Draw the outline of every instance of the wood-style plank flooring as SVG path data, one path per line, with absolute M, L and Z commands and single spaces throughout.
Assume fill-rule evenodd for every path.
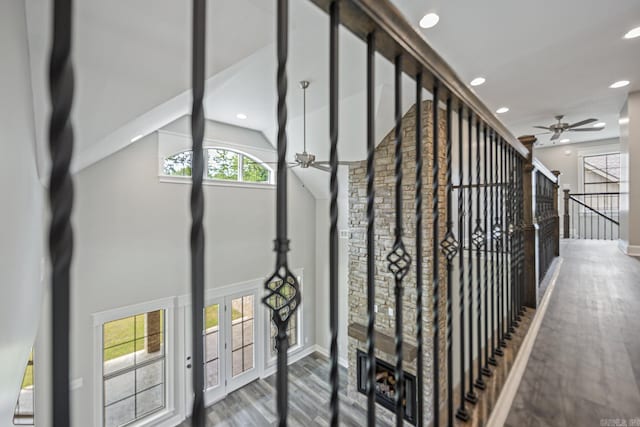
M 561 253 L 564 261 L 521 383 L 505 425 L 510 427 L 640 425 L 640 261 L 621 253 L 614 242 L 568 240 L 562 242 Z

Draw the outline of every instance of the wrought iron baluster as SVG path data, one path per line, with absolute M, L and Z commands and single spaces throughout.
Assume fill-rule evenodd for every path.
M 403 295 L 403 280 L 410 268 L 411 258 L 405 247 L 402 238 L 402 179 L 403 175 L 402 168 L 402 128 L 401 79 L 402 75 L 401 66 L 402 56 L 398 55 L 395 59 L 395 166 L 395 241 L 391 252 L 387 255 L 388 269 L 394 276 L 395 286 L 395 356 L 396 360 L 395 373 L 396 386 L 395 403 L 396 426 L 402 427 L 404 415 L 403 403 L 404 399 L 404 376 L 402 363 L 403 351 L 403 325 L 402 321 L 403 309 L 402 299 Z
M 481 209 L 481 203 L 480 199 L 481 195 L 481 131 L 480 133 L 481 125 L 479 118 L 476 122 L 476 161 L 475 165 L 476 179 L 476 225 L 473 234 L 473 242 L 476 253 L 476 294 L 477 298 L 476 302 L 477 352 L 477 376 L 474 384 L 477 389 L 484 390 L 486 385 L 482 377 L 482 370 L 483 366 L 482 359 L 482 290 L 481 251 L 486 242 L 484 232 L 482 228 Z
M 277 139 L 276 222 L 276 238 L 274 242 L 274 250 L 276 254 L 276 262 L 275 271 L 265 282 L 266 295 L 262 300 L 272 312 L 272 319 L 277 329 L 276 341 L 277 359 L 276 387 L 277 391 L 276 402 L 280 427 L 286 427 L 288 412 L 288 372 L 287 355 L 289 344 L 287 333 L 287 327 L 290 320 L 299 306 L 301 299 L 298 281 L 289 269 L 287 255 L 289 248 L 289 241 L 287 233 L 287 139 L 286 135 L 287 115 L 286 101 L 287 91 L 287 76 L 286 71 L 288 55 L 288 21 L 289 15 L 288 0 L 277 0 L 277 55 L 278 59 L 277 74 L 277 88 L 278 92 L 277 111 L 278 128 Z
M 516 153 L 518 161 L 517 160 L 518 170 L 517 174 L 518 180 L 518 186 L 517 205 L 519 218 L 518 223 L 518 235 L 519 239 L 518 256 L 519 280 L 519 291 L 518 312 L 520 315 L 524 314 L 523 296 L 524 290 L 524 212 L 524 208 L 523 169 L 523 158 Z M 552 191 L 549 195 L 549 200 L 552 204 L 547 206 L 551 212 L 553 208 L 552 202 L 553 196 L 553 191 L 550 186 L 548 189 Z M 550 235 L 547 242 L 551 245 L 552 239 Z M 551 251 L 549 255 L 553 255 Z
M 503 183 L 503 216 L 504 246 L 503 256 L 504 278 L 504 329 L 503 338 L 506 340 L 511 340 L 511 335 L 509 331 L 511 316 L 511 297 L 510 286 L 509 263 L 510 233 L 510 194 L 510 182 L 508 156 L 508 144 L 502 139 L 502 161 L 503 169 L 502 173 Z
M 495 355 L 500 356 L 504 355 L 503 349 L 506 345 L 503 334 L 504 332 L 504 285 L 503 262 L 504 236 L 503 220 L 504 200 L 503 194 L 504 182 L 503 173 L 504 165 L 502 161 L 502 153 L 503 146 L 501 137 L 497 135 L 494 151 L 495 164 L 496 198 L 496 209 L 493 230 L 493 240 L 495 241 L 496 255 L 496 263 L 497 299 L 498 303 L 497 312 L 497 325 L 498 329 L 497 336 L 497 346 L 495 350 Z
M 375 427 L 375 386 L 376 382 L 375 349 L 375 213 L 374 209 L 375 203 L 375 190 L 374 186 L 375 170 L 375 43 L 375 35 L 372 31 L 367 38 L 367 177 L 367 301 L 367 314 L 368 318 L 367 329 L 367 422 L 368 427 Z
M 485 123 L 483 135 L 483 183 L 484 187 L 483 196 L 483 216 L 482 220 L 483 224 L 484 256 L 484 309 L 483 313 L 484 327 L 484 364 L 482 370 L 483 375 L 490 377 L 492 373 L 489 367 L 489 291 L 489 268 L 488 261 L 489 255 L 488 251 L 489 245 L 489 241 L 487 235 L 490 229 L 490 221 L 488 217 L 488 192 L 489 188 L 488 173 L 488 148 L 489 128 Z
M 514 157 L 514 151 L 510 145 L 508 148 L 509 174 L 509 258 L 509 283 L 511 296 L 510 300 L 511 314 L 509 332 L 513 334 L 517 325 L 516 320 L 516 293 L 517 289 L 516 285 L 515 262 L 515 256 L 514 252 L 515 248 L 515 229 L 516 225 L 515 210 L 515 203 L 517 202 L 515 198 L 515 180 Z
M 460 356 L 460 405 L 456 413 L 456 417 L 463 421 L 468 421 L 470 417 L 466 408 L 465 399 L 466 384 L 465 371 L 466 362 L 465 359 L 465 283 L 464 260 L 464 236 L 465 220 L 464 197 L 464 172 L 463 149 L 464 145 L 463 128 L 463 120 L 464 108 L 461 103 L 458 108 L 458 209 L 459 259 L 458 257 L 459 268 L 459 283 L 458 294 L 460 314 L 459 323 L 460 335 L 459 333 Z
M 469 390 L 464 399 L 473 404 L 477 403 L 478 397 L 474 389 L 474 372 L 473 359 L 474 349 L 473 326 L 473 261 L 472 257 L 474 229 L 473 228 L 473 183 L 472 164 L 473 152 L 472 148 L 473 138 L 473 112 L 469 109 L 468 126 L 468 157 L 467 161 L 468 181 L 468 198 L 467 205 L 469 214 L 468 217 L 468 247 L 469 255 L 467 284 L 468 288 L 469 312 L 468 319 L 469 332 L 468 336 L 469 350 L 469 362 L 468 366 L 469 386 Z
M 333 427 L 337 427 L 339 423 L 339 380 L 338 349 L 338 330 L 339 326 L 338 311 L 338 270 L 339 266 L 338 253 L 338 232 L 337 228 L 338 214 L 337 200 L 338 196 L 338 155 L 337 151 L 338 137 L 338 117 L 339 95 L 338 89 L 339 73 L 339 1 L 332 1 L 330 7 L 329 96 L 330 170 L 330 221 L 329 244 L 329 289 L 330 331 L 331 335 L 330 348 L 330 378 L 331 392 L 330 401 L 331 419 L 329 424 Z
M 49 148 L 51 163 L 49 186 L 50 221 L 49 228 L 49 254 L 51 262 L 51 331 L 52 353 L 52 423 L 54 427 L 66 427 L 70 425 L 69 365 L 70 357 L 70 339 L 69 335 L 70 323 L 70 269 L 73 253 L 73 231 L 71 222 L 74 194 L 73 183 L 70 172 L 70 165 L 73 153 L 74 138 L 70 115 L 74 94 L 74 77 L 71 59 L 72 27 L 72 15 L 73 9 L 71 0 L 55 0 L 53 6 L 53 27 L 52 32 L 53 42 L 50 53 L 49 72 L 49 82 L 51 109 L 49 128 Z
M 206 4 L 205 0 L 193 0 L 193 38 L 192 71 L 193 99 L 191 120 L 192 142 L 192 169 L 191 214 L 192 218 L 191 235 L 192 317 L 192 331 L 193 389 L 194 397 L 192 415 L 192 426 L 203 427 L 205 423 L 204 396 L 204 346 L 203 342 L 204 322 L 204 250 L 205 239 L 203 223 L 204 211 L 204 195 L 203 191 L 204 159 L 203 144 L 205 121 L 203 102 L 205 84 Z
M 422 123 L 422 95 L 423 85 L 422 74 L 420 71 L 416 77 L 416 139 L 415 143 L 416 145 L 415 208 L 416 240 L 416 312 L 417 366 L 417 426 L 422 426 L 424 422 L 424 379 L 423 346 L 423 300 L 422 231 L 423 225 L 422 202 L 423 184 L 422 177 L 423 169 L 422 140 L 423 136 Z
M 491 133 L 489 151 L 489 169 L 490 173 L 489 177 L 490 189 L 490 207 L 487 219 L 487 224 L 489 235 L 488 237 L 490 245 L 490 261 L 491 307 L 491 320 L 490 324 L 491 336 L 491 352 L 487 362 L 496 367 L 497 361 L 495 358 L 497 348 L 496 344 L 497 340 L 496 321 L 496 303 L 497 298 L 496 289 L 496 275 L 495 277 L 496 267 L 497 252 L 496 244 L 494 215 L 496 211 L 496 182 L 494 165 L 494 161 L 496 145 L 496 133 L 492 128 Z
M 454 413 L 453 390 L 454 383 L 453 368 L 452 329 L 452 297 L 453 275 L 453 261 L 459 250 L 459 245 L 453 230 L 453 218 L 452 211 L 453 207 L 452 192 L 452 115 L 453 113 L 451 96 L 448 96 L 446 103 L 446 129 L 447 133 L 446 150 L 446 196 L 447 194 L 446 232 L 444 238 L 441 243 L 441 250 L 447 261 L 447 300 L 446 304 L 447 326 L 446 334 L 447 356 L 447 426 L 452 427 L 454 424 Z
M 439 249 L 437 244 L 433 244 L 433 251 L 432 269 L 433 299 L 433 390 L 433 426 L 440 426 L 440 392 L 439 369 L 440 369 L 439 316 Z M 437 243 L 439 239 L 439 155 L 439 82 L 436 78 L 433 88 L 432 122 L 433 128 L 432 201 L 432 218 L 433 222 L 432 229 L 432 242 Z

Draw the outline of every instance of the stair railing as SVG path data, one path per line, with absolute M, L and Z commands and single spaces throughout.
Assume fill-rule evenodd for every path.
M 563 237 L 574 239 L 615 240 L 619 239 L 619 219 L 620 193 L 614 192 L 571 193 L 569 189 L 564 189 Z

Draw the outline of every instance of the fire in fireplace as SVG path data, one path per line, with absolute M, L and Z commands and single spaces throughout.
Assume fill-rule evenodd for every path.
M 376 384 L 375 386 L 376 402 L 389 410 L 394 411 L 395 407 L 396 383 L 394 374 L 395 368 L 388 363 L 376 358 Z M 408 422 L 414 425 L 416 424 L 416 377 L 404 371 L 405 396 L 404 405 L 404 419 Z M 367 378 L 367 354 L 358 349 L 357 354 L 357 387 L 359 392 L 366 394 Z

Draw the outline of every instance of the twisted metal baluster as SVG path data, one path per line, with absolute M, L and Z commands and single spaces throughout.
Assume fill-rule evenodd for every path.
M 473 153 L 472 146 L 473 122 L 473 113 L 470 109 L 468 120 L 468 164 L 467 166 L 469 179 L 468 196 L 467 206 L 469 211 L 468 226 L 469 267 L 467 280 L 468 286 L 469 314 L 468 319 L 469 332 L 468 336 L 469 352 L 469 390 L 464 398 L 468 401 L 473 404 L 477 403 L 478 398 L 474 388 L 474 377 L 473 354 L 474 345 L 473 332 L 473 264 L 472 255 L 474 230 L 473 229 L 473 187 L 472 164 Z
M 446 104 L 447 108 L 446 121 L 447 131 L 446 154 L 446 178 L 447 212 L 446 233 L 444 238 L 440 244 L 442 252 L 447 260 L 447 301 L 446 305 L 447 321 L 446 337 L 447 353 L 447 426 L 452 427 L 454 423 L 453 396 L 453 366 L 452 331 L 452 297 L 453 275 L 453 261 L 459 250 L 459 246 L 453 231 L 453 222 L 452 209 L 453 209 L 452 196 L 452 98 L 449 96 Z
M 497 346 L 496 345 L 497 338 L 496 323 L 496 278 L 495 274 L 497 253 L 496 255 L 496 241 L 495 234 L 494 217 L 496 205 L 495 189 L 496 181 L 494 173 L 494 159 L 496 144 L 496 133 L 492 128 L 491 133 L 489 155 L 489 166 L 490 174 L 489 178 L 490 186 L 490 207 L 487 224 L 488 229 L 490 233 L 489 237 L 491 260 L 490 258 L 491 294 L 491 320 L 490 324 L 491 336 L 491 354 L 488 359 L 488 363 L 494 366 L 498 365 L 495 358 Z
M 509 266 L 510 236 L 509 238 L 510 229 L 509 225 L 510 221 L 510 203 L 511 205 L 510 195 L 508 146 L 507 142 L 502 139 L 503 148 L 502 152 L 503 172 L 503 205 L 504 213 L 503 211 L 504 249 L 504 284 L 505 292 L 504 296 L 505 312 L 505 331 L 502 337 L 506 340 L 511 340 L 510 328 L 511 314 L 511 300 L 510 281 Z
M 277 75 L 277 88 L 278 92 L 277 111 L 278 128 L 277 141 L 276 222 L 276 238 L 274 242 L 274 250 L 277 254 L 275 271 L 265 282 L 266 295 L 263 299 L 263 303 L 272 311 L 272 319 L 277 329 L 276 343 L 277 355 L 277 369 L 276 378 L 278 422 L 279 427 L 286 427 L 288 413 L 288 376 L 287 353 L 289 346 L 287 327 L 290 320 L 299 306 L 301 299 L 298 281 L 288 268 L 287 254 L 289 250 L 289 240 L 287 234 L 287 164 L 286 160 L 287 148 L 286 126 L 287 122 L 287 111 L 286 107 L 287 85 L 286 69 L 288 54 L 288 0 L 277 0 L 277 54 L 278 58 Z
M 55 0 L 53 7 L 53 42 L 50 54 L 49 77 L 51 112 L 49 127 L 49 146 L 51 161 L 51 167 L 49 185 L 49 200 L 51 215 L 49 230 L 49 253 L 51 261 L 51 332 L 52 354 L 52 414 L 54 427 L 66 427 L 70 425 L 69 367 L 70 292 L 70 269 L 73 253 L 73 232 L 71 222 L 74 194 L 73 184 L 70 172 L 70 165 L 73 152 L 74 139 L 70 116 L 74 93 L 74 77 L 71 59 L 72 23 L 72 0 Z
M 476 120 L 476 182 L 477 186 L 476 197 L 476 211 L 477 215 L 476 222 L 476 227 L 473 236 L 473 241 L 476 251 L 476 291 L 477 299 L 476 303 L 477 337 L 477 344 L 478 348 L 477 359 L 477 376 L 474 384 L 476 388 L 483 390 L 487 387 L 482 377 L 482 325 L 482 299 L 481 250 L 485 243 L 485 235 L 482 229 L 480 194 L 481 196 L 481 152 L 480 148 L 481 142 L 480 131 L 481 125 L 480 120 Z
M 439 250 L 437 243 L 439 240 L 439 131 L 439 81 L 435 78 L 433 89 L 433 98 L 432 113 L 433 137 L 432 196 L 432 218 L 433 222 L 432 231 L 433 252 L 432 269 L 433 297 L 433 410 L 433 426 L 440 426 L 440 384 L 439 377 L 440 355 L 439 350 L 440 346 L 439 339 Z
M 424 389 L 423 336 L 423 296 L 422 235 L 423 221 L 422 208 L 423 196 L 422 198 L 423 186 L 422 176 L 423 170 L 423 157 L 422 152 L 423 148 L 422 141 L 423 137 L 422 122 L 422 95 L 423 85 L 422 74 L 420 71 L 416 77 L 416 121 L 415 128 L 416 134 L 415 138 L 416 154 L 415 162 L 416 166 L 415 185 L 415 212 L 416 234 L 416 313 L 417 367 L 417 426 L 422 426 L 424 422 Z
M 496 188 L 496 214 L 493 235 L 496 247 L 498 292 L 498 308 L 497 312 L 498 318 L 498 344 L 495 353 L 498 357 L 504 355 L 503 349 L 506 345 L 503 334 L 504 332 L 504 286 L 503 261 L 503 247 L 504 231 L 502 225 L 503 211 L 504 207 L 503 188 L 504 181 L 503 176 L 504 165 L 502 161 L 502 138 L 498 135 L 495 148 L 496 176 L 497 187 Z
M 330 401 L 331 419 L 329 424 L 333 427 L 337 427 L 339 422 L 339 378 L 338 355 L 338 267 L 338 232 L 337 228 L 338 214 L 337 200 L 338 194 L 338 182 L 337 178 L 338 166 L 338 155 L 337 151 L 338 135 L 338 116 L 339 40 L 339 1 L 333 1 L 330 6 L 330 37 L 329 94 L 330 98 L 329 103 L 330 157 L 330 221 L 329 244 L 329 301 L 331 338 L 330 343 L 330 378 L 331 392 Z
M 367 301 L 367 314 L 368 318 L 367 333 L 367 418 L 367 427 L 375 427 L 375 386 L 376 382 L 375 341 L 375 214 L 374 210 L 375 202 L 375 191 L 374 187 L 375 169 L 375 49 L 375 35 L 372 31 L 367 38 L 367 177 Z
M 395 59 L 395 163 L 395 241 L 391 252 L 387 255 L 388 269 L 394 276 L 395 286 L 395 310 L 396 314 L 395 329 L 395 355 L 396 359 L 395 374 L 396 385 L 395 404 L 396 426 L 402 427 L 404 415 L 403 403 L 404 399 L 404 377 L 402 360 L 403 356 L 403 330 L 402 315 L 403 306 L 402 302 L 403 292 L 402 282 L 409 270 L 411 262 L 411 258 L 405 248 L 402 238 L 402 118 L 401 91 L 401 64 L 402 58 L 399 54 Z
M 464 229 L 465 225 L 464 198 L 464 172 L 463 149 L 464 144 L 463 131 L 463 120 L 464 108 L 461 102 L 458 108 L 458 185 L 458 218 L 459 248 L 459 255 L 458 259 L 459 267 L 459 282 L 458 295 L 460 311 L 459 323 L 460 335 L 459 333 L 460 356 L 460 405 L 457 410 L 455 417 L 463 421 L 468 421 L 470 417 L 465 405 L 465 390 L 466 386 L 465 371 L 465 285 L 464 258 Z
M 203 394 L 204 386 L 203 321 L 204 305 L 204 244 L 205 240 L 203 224 L 204 206 L 204 197 L 202 185 L 204 173 L 203 139 L 204 135 L 204 115 L 203 102 L 205 82 L 205 76 L 206 4 L 205 0 L 193 0 L 193 19 L 192 86 L 193 98 L 191 119 L 192 141 L 192 179 L 191 200 L 190 204 L 192 220 L 190 243 L 191 248 L 192 306 L 192 327 L 193 387 L 194 397 L 192 415 L 192 426 L 203 427 L 205 423 L 204 398 Z
M 489 309 L 488 293 L 489 287 L 489 278 L 488 273 L 489 269 L 488 262 L 489 255 L 488 251 L 489 241 L 488 243 L 487 233 L 490 228 L 490 221 L 488 218 L 488 191 L 489 187 L 488 174 L 488 140 L 489 128 L 485 123 L 483 135 L 484 137 L 483 151 L 483 179 L 484 183 L 483 196 L 483 236 L 484 243 L 483 247 L 484 251 L 484 310 L 483 314 L 484 324 L 484 365 L 482 369 L 482 374 L 489 377 L 493 374 L 489 367 L 489 331 L 488 327 Z

